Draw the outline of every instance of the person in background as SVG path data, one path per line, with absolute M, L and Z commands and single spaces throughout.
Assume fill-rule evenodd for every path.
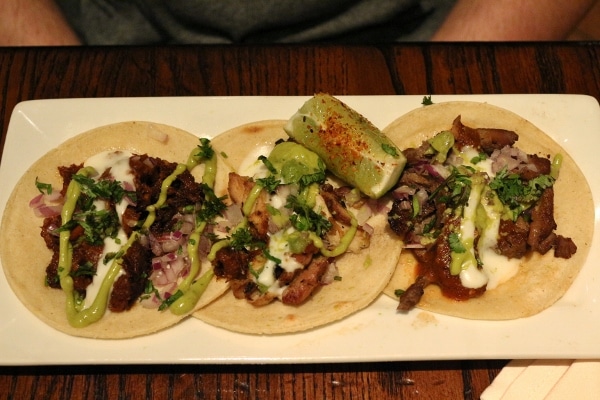
M 596 0 L 315 0 L 256 0 L 240 2 L 236 0 L 26 0 L 3 0 L 0 9 L 0 46 L 100 45 L 218 43 L 372 43 L 414 41 L 506 41 L 563 40 L 594 5 Z

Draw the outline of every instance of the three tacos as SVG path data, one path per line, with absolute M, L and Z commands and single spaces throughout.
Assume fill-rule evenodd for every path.
M 562 234 L 572 238 L 578 247 L 576 255 L 567 260 L 535 254 L 523 260 L 518 275 L 480 297 L 461 302 L 446 298 L 434 284 L 427 287 L 418 307 L 430 311 L 470 319 L 511 319 L 533 315 L 550 306 L 564 294 L 583 265 L 590 247 L 593 230 L 593 206 L 591 193 L 585 178 L 575 163 L 560 146 L 532 124 L 512 112 L 483 103 L 451 102 L 424 107 L 404 115 L 383 130 L 400 149 L 417 146 L 424 140 L 449 127 L 456 116 L 460 115 L 465 125 L 481 127 L 490 126 L 514 131 L 519 134 L 518 148 L 540 154 L 563 154 L 561 177 L 555 184 L 555 219 Z M 28 203 L 38 193 L 34 184 L 36 179 L 60 186 L 60 178 L 56 172 L 57 165 L 77 164 L 102 150 L 126 150 L 136 154 L 149 154 L 170 161 L 183 162 L 197 143 L 197 137 L 173 127 L 143 122 L 128 122 L 98 128 L 71 139 L 45 155 L 28 170 L 18 183 L 7 204 L 0 232 L 0 253 L 5 274 L 12 289 L 29 310 L 49 325 L 70 335 L 100 338 L 127 338 L 156 332 L 180 321 L 184 316 L 148 309 L 137 305 L 127 312 L 112 313 L 83 329 L 71 327 L 65 316 L 65 296 L 61 291 L 44 287 L 45 262 L 51 255 L 41 239 L 32 240 L 32 231 L 21 227 L 39 227 L 40 219 L 33 215 Z M 213 325 L 235 331 L 254 334 L 279 334 L 307 330 L 341 319 L 366 307 L 382 292 L 396 299 L 395 290 L 405 288 L 415 281 L 417 265 L 410 252 L 402 251 L 402 244 L 390 230 L 385 214 L 377 213 L 366 222 L 373 229 L 369 247 L 358 252 L 344 254 L 336 258 L 339 279 L 318 289 L 309 299 L 299 306 L 284 305 L 279 300 L 257 307 L 228 293 L 229 285 L 226 280 L 214 278 L 192 312 L 194 317 Z M 283 128 L 287 121 L 261 121 L 237 127 L 218 136 L 211 141 L 218 158 L 218 168 L 215 191 L 218 196 L 226 195 L 229 172 L 242 170 L 250 158 L 254 160 L 278 140 L 288 140 Z M 168 141 L 156 140 L 157 132 L 168 137 Z M 201 170 L 195 176 L 201 181 Z M 31 254 L 41 255 L 32 259 Z M 203 271 L 211 267 L 204 265 Z

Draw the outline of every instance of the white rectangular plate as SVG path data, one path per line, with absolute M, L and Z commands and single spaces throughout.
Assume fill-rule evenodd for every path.
M 309 332 L 276 336 L 253 336 L 234 333 L 207 325 L 195 319 L 189 319 L 177 326 L 157 334 L 128 340 L 112 341 L 76 338 L 55 331 L 41 322 L 24 307 L 9 288 L 4 275 L 0 273 L 0 365 L 190 363 L 286 363 L 464 359 L 561 358 L 600 358 L 600 273 L 596 264 L 600 257 L 600 238 L 595 234 L 587 263 L 566 295 L 552 307 L 533 317 L 510 321 L 469 321 L 415 310 L 407 315 L 396 315 L 396 301 L 383 296 L 366 309 L 339 322 Z M 91 128 L 120 121 L 145 120 L 174 125 L 200 136 L 211 137 L 240 124 L 266 119 L 288 119 L 308 97 L 190 97 L 186 98 L 112 98 L 43 100 L 24 102 L 17 105 L 11 117 L 0 169 L 0 215 L 17 180 L 35 160 L 66 139 Z M 565 95 L 472 95 L 466 96 L 433 96 L 433 102 L 460 100 L 488 102 L 516 112 L 549 134 L 573 156 L 588 179 L 594 197 L 596 233 L 600 219 L 600 110 L 595 99 L 589 96 Z M 339 96 L 382 129 L 402 114 L 421 106 L 422 96 Z

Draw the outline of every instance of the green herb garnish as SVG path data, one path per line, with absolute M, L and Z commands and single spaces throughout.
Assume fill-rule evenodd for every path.
M 212 147 L 211 148 L 210 140 L 206 138 L 200 138 L 200 144 L 197 146 L 199 150 L 196 156 L 198 158 L 207 160 L 212 158 L 214 154 L 214 151 Z
M 396 158 L 399 156 L 397 149 L 394 146 L 383 143 L 382 146 L 381 146 L 384 152 Z
M 448 238 L 449 246 L 452 251 L 456 253 L 462 253 L 466 252 L 466 249 L 462 243 L 458 234 L 454 232 L 449 234 Z
M 545 189 L 553 186 L 555 179 L 549 175 L 541 175 L 528 181 L 522 180 L 518 174 L 511 173 L 504 167 L 494 178 L 488 186 L 496 192 L 501 202 L 511 210 L 516 212 L 515 216 L 519 214 L 523 210 L 528 208 L 537 202 Z
M 287 199 L 286 208 L 290 209 L 295 213 L 290 216 L 290 221 L 293 227 L 300 231 L 310 231 L 315 232 L 319 237 L 331 229 L 332 223 L 322 215 L 316 212 L 297 197 L 290 194 Z
M 277 188 L 281 183 L 281 181 L 277 179 L 272 175 L 270 175 L 269 177 L 256 179 L 256 183 L 263 187 L 265 189 L 270 193 L 271 193 L 275 192 Z
M 434 104 L 432 100 L 432 96 L 430 95 L 426 96 L 424 96 L 421 103 L 424 106 L 426 106 Z
M 160 311 L 162 311 L 166 309 L 177 300 L 182 297 L 184 293 L 180 290 L 178 290 L 168 298 L 163 301 L 160 305 L 158 309 Z
M 267 167 L 267 169 L 273 174 L 277 174 L 277 171 L 273 164 L 269 161 L 267 157 L 263 155 L 262 155 L 257 158 Z
M 51 184 L 45 183 L 40 182 L 36 176 L 35 182 L 36 188 L 43 194 L 52 194 L 53 189 Z
M 227 196 L 217 197 L 213 189 L 206 184 L 202 183 L 202 189 L 205 196 L 205 199 L 200 210 L 198 211 L 197 216 L 197 220 L 200 221 L 208 222 L 215 218 L 216 216 L 220 216 L 227 206 L 224 201 Z

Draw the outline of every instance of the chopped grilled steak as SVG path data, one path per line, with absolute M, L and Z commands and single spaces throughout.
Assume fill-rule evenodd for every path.
M 225 247 L 218 250 L 216 254 L 215 261 L 213 262 L 215 275 L 220 278 L 223 278 L 229 281 L 234 280 L 241 280 L 245 279 L 248 271 L 248 264 L 252 258 L 252 254 L 243 250 L 235 250 L 230 247 Z
M 455 145 L 460 149 L 466 146 L 472 147 L 476 149 L 480 149 L 481 140 L 479 135 L 476 130 L 470 127 L 463 125 L 461 121 L 461 116 L 459 115 L 453 122 L 451 130 L 455 140 Z
M 320 188 L 320 194 L 324 200 L 327 207 L 333 218 L 341 223 L 346 225 L 350 225 L 352 220 L 352 216 L 345 206 L 342 199 L 338 196 L 333 187 L 329 184 L 323 184 Z
M 290 305 L 299 305 L 308 299 L 315 289 L 321 285 L 320 281 L 327 270 L 330 260 L 326 257 L 320 256 L 314 258 L 307 268 L 303 269 L 286 288 L 283 292 L 282 299 L 282 303 Z
M 528 154 L 527 157 L 527 164 L 523 165 L 519 168 L 510 172 L 518 173 L 522 180 L 528 181 L 536 178 L 542 175 L 546 175 L 550 174 L 551 170 L 551 163 L 549 159 L 532 154 Z
M 477 128 L 476 131 L 478 133 L 480 140 L 480 146 L 483 151 L 489 155 L 495 150 L 499 150 L 506 146 L 512 146 L 518 139 L 518 135 L 512 131 L 501 129 Z
M 146 247 L 136 241 L 131 244 L 122 259 L 122 267 L 124 274 L 119 277 L 113 286 L 108 307 L 113 312 L 121 312 L 131 308 L 143 293 L 147 282 L 147 277 L 152 273 L 152 252 Z
M 58 169 L 59 174 L 62 178 L 63 184 L 61 191 L 61 195 L 64 197 L 66 195 L 67 189 L 71 181 L 73 175 L 77 173 L 80 169 L 84 168 L 82 164 L 77 165 L 73 164 L 69 166 L 59 166 Z
M 515 132 L 503 129 L 489 128 L 472 128 L 462 124 L 460 115 L 453 122 L 452 131 L 457 147 L 461 149 L 466 146 L 470 146 L 476 149 L 484 152 L 489 155 L 495 150 L 499 150 L 506 146 L 512 146 L 518 140 L 518 136 Z
M 504 219 L 500 221 L 498 242 L 497 240 L 498 253 L 509 258 L 522 258 L 527 254 L 528 248 L 527 241 L 529 234 L 529 225 L 522 216 L 519 216 L 516 221 Z
M 48 217 L 44 219 L 42 227 L 40 234 L 44 240 L 46 247 L 50 250 L 54 251 L 58 250 L 59 244 L 59 239 L 58 235 L 52 233 L 53 230 L 61 226 L 61 216 L 57 215 L 52 217 Z
M 399 311 L 408 311 L 414 308 L 420 301 L 424 293 L 425 287 L 431 283 L 429 279 L 425 276 L 421 276 L 423 275 L 417 277 L 416 281 L 407 288 L 401 295 L 399 299 L 399 303 L 397 309 Z
M 96 266 L 103 252 L 103 245 L 92 245 L 84 241 L 73 249 L 72 262 L 70 274 L 73 278 L 73 286 L 76 291 L 82 294 L 84 294 L 88 285 L 92 283 L 96 270 Z
M 143 209 L 156 202 L 161 190 L 161 183 L 173 172 L 176 167 L 176 163 L 170 163 L 145 155 L 138 155 L 131 157 L 129 162 L 131 169 L 135 175 L 134 183 L 136 190 L 136 206 Z
M 549 249 L 547 246 L 543 246 L 544 242 L 553 232 L 556 229 L 557 225 L 554 219 L 554 192 L 552 188 L 549 188 L 544 190 L 538 202 L 534 207 L 531 213 L 531 217 L 530 230 L 528 238 L 528 245 L 535 251 L 545 254 Z
M 560 235 L 557 235 L 555 243 L 555 256 L 561 258 L 568 259 L 577 252 L 577 247 L 571 238 L 567 238 Z

